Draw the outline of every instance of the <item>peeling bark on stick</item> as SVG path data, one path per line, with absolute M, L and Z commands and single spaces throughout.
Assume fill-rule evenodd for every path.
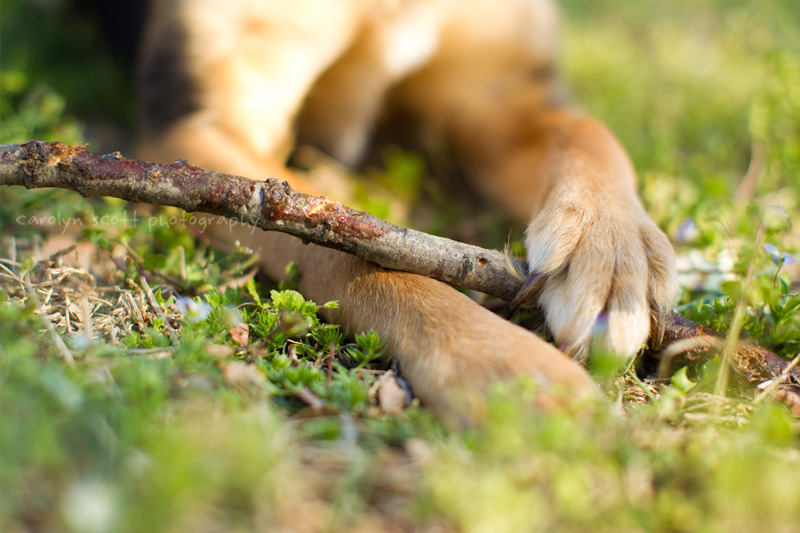
M 57 187 L 76 191 L 85 196 L 109 196 L 135 202 L 177 207 L 189 212 L 202 212 L 218 215 L 253 225 L 265 230 L 288 233 L 303 240 L 356 255 L 387 268 L 418 273 L 464 288 L 478 290 L 510 301 L 520 284 L 509 270 L 504 254 L 394 225 L 379 219 L 368 213 L 351 209 L 326 197 L 310 195 L 295 191 L 284 181 L 271 179 L 262 182 L 201 169 L 181 160 L 167 165 L 129 160 L 117 153 L 102 155 L 86 152 L 86 147 L 33 141 L 25 143 L 0 146 L 0 185 L 20 185 L 30 188 Z

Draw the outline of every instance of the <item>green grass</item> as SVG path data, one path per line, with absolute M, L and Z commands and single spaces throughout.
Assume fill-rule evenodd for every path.
M 138 207 L 139 223 L 124 219 L 124 203 L 108 200 L 87 200 L 66 192 L 1 189 L 0 200 L 0 530 L 9 531 L 365 530 L 522 531 L 791 531 L 800 530 L 800 446 L 797 421 L 771 399 L 755 402 L 756 392 L 733 382 L 724 398 L 715 394 L 719 362 L 677 373 L 670 384 L 657 388 L 631 370 L 606 384 L 609 401 L 576 414 L 543 414 L 524 407 L 534 392 L 526 382 L 493 391 L 488 420 L 483 428 L 457 432 L 415 403 L 400 414 L 385 413 L 377 399 L 392 366 L 381 359 L 382 341 L 372 334 L 352 339 L 317 317 L 318 306 L 292 290 L 251 276 L 254 266 L 249 254 L 214 252 L 178 224 L 152 224 L 175 214 Z M 576 99 L 615 130 L 635 161 L 647 210 L 674 241 L 681 261 L 683 283 L 678 307 L 685 315 L 728 332 L 740 303 L 742 336 L 790 359 L 800 352 L 798 265 L 774 264 L 761 242 L 797 257 L 800 239 L 793 223 L 800 214 L 800 8 L 788 1 L 565 2 L 565 65 Z M 3 1 L 0 22 L 0 142 L 16 142 L 33 138 L 78 143 L 86 139 L 131 138 L 132 97 L 122 71 L 96 43 L 98 28 L 65 10 L 68 4 Z M 68 258 L 33 261 L 37 247 L 50 249 L 63 231 L 97 256 L 86 266 L 72 269 Z M 396 152 L 384 181 L 411 180 L 404 190 L 412 198 L 419 170 L 415 158 Z M 753 193 L 732 201 L 749 168 L 759 177 Z M 91 316 L 93 339 L 87 338 L 87 314 Z M 372 208 L 390 217 L 388 204 Z M 43 308 L 51 327 L 33 310 Z M 694 231 L 678 233 L 691 219 Z M 52 225 L 33 223 L 58 216 Z

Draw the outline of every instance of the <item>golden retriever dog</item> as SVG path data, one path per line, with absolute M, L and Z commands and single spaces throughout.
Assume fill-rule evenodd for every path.
M 443 283 L 417 275 L 385 270 L 364 260 L 276 233 L 243 231 L 227 237 L 257 251 L 263 271 L 278 280 L 291 260 L 301 267 L 300 292 L 319 303 L 338 299 L 339 309 L 325 310 L 325 318 L 353 333 L 376 330 L 417 395 L 431 409 L 469 419 L 480 416 L 486 391 L 492 384 L 530 375 L 538 385 L 543 405 L 554 390 L 564 389 L 572 396 L 592 395 L 596 388 L 589 374 L 570 356 L 581 355 L 591 340 L 627 357 L 636 353 L 652 334 L 657 336 L 677 289 L 674 254 L 669 241 L 647 215 L 637 195 L 635 170 L 614 135 L 602 124 L 565 104 L 557 67 L 557 12 L 549 0 L 157 0 L 152 4 L 145 36 L 140 74 L 141 108 L 141 158 L 167 162 L 181 157 L 197 165 L 254 179 L 281 178 L 298 190 L 336 197 L 337 191 L 320 191 L 284 164 L 298 136 L 348 165 L 358 165 L 378 119 L 388 112 L 424 124 L 425 135 L 443 138 L 472 179 L 511 215 L 526 223 L 525 245 L 531 274 L 516 300 L 538 302 L 558 348 L 498 316 Z

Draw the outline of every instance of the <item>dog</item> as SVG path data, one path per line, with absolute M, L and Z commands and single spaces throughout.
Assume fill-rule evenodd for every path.
M 245 231 L 230 237 L 258 252 L 263 272 L 275 279 L 283 279 L 286 265 L 295 260 L 303 272 L 298 290 L 317 302 L 339 300 L 339 309 L 323 310 L 325 318 L 352 333 L 376 330 L 422 403 L 436 411 L 468 419 L 480 418 L 485 406 L 485 396 L 491 385 L 529 375 L 538 385 L 540 404 L 548 405 L 560 389 L 572 397 L 594 396 L 597 387 L 587 371 L 573 358 L 599 339 L 612 351 L 630 358 L 652 336 L 656 343 L 678 288 L 674 254 L 668 239 L 648 217 L 637 195 L 635 172 L 623 148 L 604 125 L 567 105 L 557 67 L 557 9 L 549 0 L 157 0 L 152 4 L 143 43 L 139 85 L 141 100 L 141 158 L 166 162 L 181 158 L 200 166 L 253 179 L 280 178 L 299 191 L 320 194 L 313 184 L 284 165 L 298 135 L 347 165 L 358 165 L 378 119 L 386 113 L 410 117 L 424 125 L 426 134 L 444 138 L 471 178 L 512 216 L 527 224 L 525 243 L 530 274 L 515 303 L 537 300 L 557 347 L 496 315 L 445 284 L 417 275 L 385 270 L 367 261 L 276 233 Z

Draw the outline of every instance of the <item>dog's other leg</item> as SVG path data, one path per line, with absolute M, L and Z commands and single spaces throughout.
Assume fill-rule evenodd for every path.
M 440 8 L 437 2 L 373 2 L 376 6 L 350 46 L 319 78 L 305 100 L 299 120 L 299 137 L 301 141 L 322 149 L 353 168 L 360 162 L 361 156 L 375 123 L 383 108 L 387 89 L 412 70 L 434 55 L 438 42 Z
M 185 0 L 158 0 L 153 3 L 145 36 L 139 75 L 141 139 L 140 157 L 163 161 L 180 155 L 202 165 L 255 178 L 270 177 L 293 178 L 285 171 L 283 163 L 294 141 L 293 121 L 308 90 L 322 71 L 336 59 L 352 40 L 360 17 L 358 2 L 321 2 L 314 0 L 259 2 L 205 0 L 199 3 Z M 309 190 L 308 186 L 293 179 L 296 188 Z
M 444 45 L 434 59 L 396 90 L 396 102 L 418 113 L 448 136 L 462 161 L 487 191 L 494 194 L 509 212 L 528 224 L 525 242 L 531 275 L 515 303 L 538 299 L 545 311 L 546 321 L 559 346 L 568 353 L 581 356 L 593 336 L 597 333 L 615 353 L 629 355 L 635 353 L 653 331 L 653 343 L 659 343 L 665 312 L 671 308 L 677 285 L 673 251 L 666 237 L 648 217 L 636 193 L 636 177 L 628 157 L 609 130 L 598 122 L 560 105 L 553 44 L 555 21 L 548 1 L 509 1 L 503 11 L 488 2 L 474 0 L 459 4 L 443 33 Z
M 305 9 L 296 2 L 270 2 L 260 18 L 245 10 L 234 18 L 236 2 L 222 2 L 210 13 L 193 13 L 202 6 L 188 2 L 161 4 L 166 10 L 151 28 L 149 51 L 143 70 L 145 117 L 144 156 L 165 160 L 182 157 L 202 166 L 257 179 L 278 176 L 300 189 L 311 190 L 282 166 L 282 148 L 286 143 L 292 117 L 317 74 L 326 68 L 347 45 L 358 22 L 359 11 L 346 2 L 314 2 Z M 511 380 L 526 374 L 542 384 L 541 404 L 547 404 L 553 390 L 561 386 L 574 394 L 592 394 L 596 389 L 589 375 L 577 364 L 534 335 L 499 318 L 446 285 L 424 277 L 387 271 L 360 259 L 313 245 L 306 245 L 286 235 L 238 227 L 228 236 L 259 252 L 262 268 L 272 277 L 281 279 L 288 261 L 296 261 L 303 272 L 299 289 L 309 298 L 321 302 L 339 300 L 339 309 L 325 311 L 327 319 L 340 323 L 351 333 L 377 330 L 421 401 L 439 411 L 470 420 L 480 416 L 486 391 L 492 383 Z M 176 76 L 172 83 L 158 85 L 157 73 Z M 222 39 L 223 50 L 212 44 L 215 37 Z M 310 9 L 328 9 L 332 13 L 314 14 Z M 240 39 L 253 48 L 237 49 Z M 287 14 L 277 13 L 283 5 Z

